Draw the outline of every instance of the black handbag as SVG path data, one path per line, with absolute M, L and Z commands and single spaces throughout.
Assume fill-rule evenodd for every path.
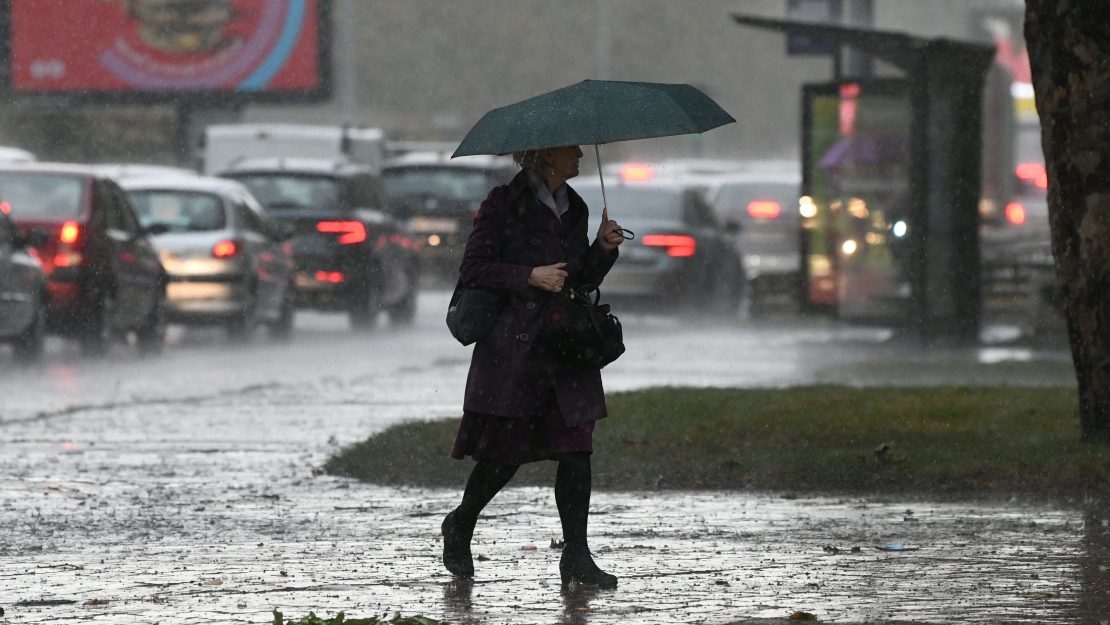
M 580 369 L 601 369 L 618 358 L 625 350 L 622 327 L 618 318 L 612 314 L 608 304 L 599 304 L 600 292 L 596 287 L 586 286 L 578 288 L 565 288 L 551 295 L 545 307 L 540 339 L 540 345 L 546 355 L 559 363 Z
M 446 317 L 446 323 L 453 337 L 465 346 L 474 343 L 488 335 L 492 330 L 497 318 L 505 304 L 505 296 L 492 290 L 463 286 L 459 281 L 453 292 Z

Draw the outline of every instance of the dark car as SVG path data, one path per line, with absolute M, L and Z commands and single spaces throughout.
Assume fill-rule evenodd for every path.
M 24 362 L 33 362 L 38 360 L 43 352 L 46 309 L 46 278 L 43 269 L 28 240 L 21 235 L 5 211 L 0 210 L 0 341 L 11 343 L 17 360 Z
M 83 352 L 98 356 L 106 352 L 112 338 L 125 338 L 134 334 L 140 352 L 159 352 L 164 342 L 165 273 L 146 229 L 141 226 L 124 192 L 110 176 L 92 166 L 44 163 L 0 166 L 0 199 L 25 237 L 38 237 L 41 242 L 34 247 L 48 276 L 47 330 L 79 341 Z
M 409 236 L 405 225 L 386 211 L 380 175 L 368 167 L 329 160 L 272 158 L 243 160 L 220 175 L 242 182 L 261 203 L 272 218 L 290 225 L 293 231 L 292 246 L 295 265 L 295 283 L 298 305 L 317 309 L 346 311 L 354 329 L 370 329 L 375 325 L 379 312 L 385 310 L 394 323 L 406 324 L 414 319 L 420 268 L 415 243 Z
M 644 302 L 672 309 L 687 309 L 726 315 L 737 314 L 744 295 L 745 273 L 735 229 L 719 221 L 706 201 L 703 189 L 677 182 L 612 183 L 606 186 L 610 217 L 636 234 L 636 238 L 622 245 L 619 260 L 607 276 L 601 289 L 603 296 Z M 589 206 L 591 214 L 590 238 L 595 237 L 603 206 L 600 185 L 592 179 L 572 184 Z
M 425 268 L 439 278 L 453 280 L 457 275 L 464 247 L 479 206 L 493 187 L 507 183 L 519 170 L 509 157 L 471 156 L 451 159 L 447 153 L 421 151 L 409 153 L 392 159 L 382 171 L 384 185 L 390 211 L 407 222 L 410 230 L 420 245 L 419 251 Z
M 166 231 L 151 237 L 168 275 L 166 321 L 190 324 L 223 324 L 233 339 L 246 339 L 258 324 L 267 324 L 273 338 L 288 338 L 293 327 L 295 300 L 293 277 L 294 262 L 287 229 L 264 214 L 264 209 L 243 185 L 231 179 L 195 176 L 182 176 L 125 178 L 120 181 L 144 226 L 161 226 Z

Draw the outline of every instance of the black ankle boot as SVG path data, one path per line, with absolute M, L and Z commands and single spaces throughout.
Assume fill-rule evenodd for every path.
M 441 526 L 441 531 L 443 538 L 443 562 L 448 571 L 454 575 L 462 577 L 474 577 L 474 568 L 470 545 L 473 532 L 473 526 L 467 527 L 460 526 L 456 520 L 456 511 L 452 510 L 444 519 Z
M 601 588 L 616 588 L 618 580 L 616 576 L 604 572 L 595 564 L 588 549 L 584 548 L 573 549 L 568 547 L 564 549 L 560 561 L 560 572 L 563 584 L 566 585 L 573 581 L 579 584 L 594 586 Z

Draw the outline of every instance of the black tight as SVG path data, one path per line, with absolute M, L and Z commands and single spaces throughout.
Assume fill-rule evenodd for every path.
M 476 524 L 479 514 L 493 498 L 511 479 L 519 469 L 519 465 L 505 465 L 487 461 L 479 461 L 475 465 L 466 485 L 461 503 L 456 512 L 458 522 L 465 527 L 472 527 Z
M 587 529 L 591 490 L 591 454 L 584 452 L 573 452 L 559 455 L 555 487 L 555 497 L 562 525 L 566 548 L 574 550 L 587 549 Z M 505 465 L 487 461 L 479 461 L 475 465 L 467 482 L 461 503 L 456 512 L 457 521 L 463 527 L 473 528 L 482 510 L 511 479 L 519 469 L 519 465 Z
M 589 508 L 591 493 L 591 455 L 582 451 L 560 455 L 555 486 L 555 497 L 561 520 L 566 550 L 581 550 L 587 548 L 587 531 Z

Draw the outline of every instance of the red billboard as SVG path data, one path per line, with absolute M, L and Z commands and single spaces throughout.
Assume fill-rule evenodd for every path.
M 185 95 L 225 95 L 248 99 L 255 98 L 322 95 L 326 87 L 326 57 L 323 47 L 326 0 L 10 0 L 11 89 L 22 94 L 89 94 L 181 97 Z

